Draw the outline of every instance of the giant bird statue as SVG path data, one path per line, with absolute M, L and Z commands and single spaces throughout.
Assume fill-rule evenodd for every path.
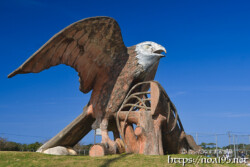
M 115 143 L 108 137 L 108 127 L 109 119 L 113 119 L 112 116 L 114 112 L 117 112 L 129 90 L 134 85 L 140 82 L 153 80 L 160 60 L 163 56 L 162 52 L 166 53 L 166 49 L 162 46 L 154 42 L 143 42 L 130 47 L 125 46 L 122 38 L 121 31 L 118 24 L 113 18 L 107 17 L 94 17 L 90 18 L 84 19 L 70 25 L 55 35 L 18 68 L 7 76 L 10 78 L 18 74 L 33 73 L 38 73 L 53 66 L 64 64 L 72 67 L 78 72 L 80 85 L 80 90 L 84 93 L 92 92 L 87 108 L 85 108 L 87 114 L 93 118 L 92 124 L 92 128 L 101 128 L 102 142 L 112 147 Z

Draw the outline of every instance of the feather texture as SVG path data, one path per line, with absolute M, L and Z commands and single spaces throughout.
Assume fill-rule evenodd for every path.
M 9 78 L 15 76 L 16 74 L 33 73 L 37 73 L 41 71 L 60 64 L 65 64 L 72 67 L 77 71 L 80 78 L 80 90 L 85 93 L 86 93 L 92 90 L 98 77 L 103 76 L 107 76 L 111 71 L 113 66 L 118 63 L 122 56 L 127 56 L 127 49 L 123 42 L 121 31 L 117 22 L 113 19 L 109 17 L 94 17 L 90 18 L 84 19 L 70 25 L 55 35 L 37 51 L 25 62 L 8 76 Z

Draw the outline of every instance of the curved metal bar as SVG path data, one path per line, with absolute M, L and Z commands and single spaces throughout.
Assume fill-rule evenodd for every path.
M 147 98 L 147 94 L 148 94 L 152 93 L 150 91 L 144 92 L 138 92 L 131 94 L 135 89 L 137 87 L 144 84 L 150 84 L 151 81 L 144 81 L 146 82 L 141 82 L 135 85 L 131 88 L 121 106 L 116 114 L 116 122 L 118 130 L 121 135 L 122 139 L 126 145 L 124 134 L 124 130 L 126 122 L 128 118 L 129 113 L 133 110 L 134 107 L 140 108 L 144 108 L 145 110 L 149 109 L 150 111 L 151 107 L 147 107 L 143 101 L 148 102 L 152 99 L 142 99 L 137 96 L 138 95 L 145 95 Z M 124 121 L 124 124 L 122 128 L 121 127 L 119 121 L 119 113 L 125 106 L 130 107 L 130 110 L 128 112 Z M 131 98 L 135 98 L 139 101 L 137 103 L 133 104 L 126 104 Z M 137 105 L 139 104 L 139 103 L 140 101 L 144 106 Z
M 120 112 L 122 108 L 119 109 L 116 115 L 116 122 L 118 130 L 121 135 L 122 139 L 124 143 L 125 144 L 126 144 L 124 134 L 125 123 L 126 123 L 129 113 L 132 111 L 133 107 L 131 105 L 130 111 L 129 109 L 127 116 L 126 114 L 126 118 L 125 118 L 123 127 L 121 128 L 119 121 L 119 112 Z M 139 102 L 136 102 L 138 103 L 135 103 L 136 106 Z
M 142 82 L 138 83 L 131 88 L 127 95 L 125 99 L 127 98 L 136 87 L 141 85 L 144 84 L 150 84 L 151 81 L 144 81 L 146 82 Z
M 170 106 L 170 102 L 167 103 L 168 107 L 168 112 L 169 110 L 167 117 L 167 124 L 169 124 L 170 116 L 171 110 Z
M 171 108 L 169 112 L 169 113 L 172 112 L 173 112 L 174 116 L 175 114 L 175 119 L 173 125 L 173 126 L 170 131 L 165 134 L 169 134 L 173 132 L 173 131 L 176 127 L 178 118 L 178 114 L 176 108 Z M 171 107 L 172 107 L 172 106 L 171 105 Z M 173 110 L 172 111 L 172 109 L 173 109 Z
M 144 98 L 145 100 L 146 106 L 150 106 L 151 108 L 151 102 L 150 104 L 151 98 L 148 98 L 147 94 L 144 94 L 143 100 Z M 145 99 L 150 99 L 148 101 Z M 150 94 L 151 94 L 151 93 L 150 92 Z
M 184 131 L 184 129 L 179 117 L 178 116 L 178 121 L 181 129 Z M 173 101 L 169 101 L 171 102 L 171 106 L 173 107 L 177 114 L 177 110 L 175 106 L 172 102 Z
M 134 98 L 135 98 L 139 101 L 145 106 L 143 107 L 147 107 L 145 103 L 144 103 L 142 99 L 137 96 L 131 95 L 133 96 L 129 96 L 128 99 L 124 99 L 126 100 L 125 104 L 126 103 L 130 100 Z
M 171 111 L 174 112 L 175 112 L 175 116 L 174 125 L 170 131 L 172 132 L 175 128 L 177 124 L 178 116 L 177 110 L 172 111 L 174 110 Z
M 150 110 L 152 108 L 150 107 L 146 107 L 138 105 L 132 104 L 124 104 L 123 107 L 131 107 L 129 106 L 133 107 L 144 108 L 142 109 Z
M 125 132 L 124 131 L 127 119 L 130 112 L 133 108 L 134 107 L 131 107 L 126 116 L 124 122 L 123 127 L 121 129 L 121 134 L 120 132 L 123 142 L 124 140 L 125 145 L 126 144 L 125 139 L 125 135 L 124 137 Z
M 132 95 L 134 96 L 137 95 L 150 94 L 152 92 L 148 91 L 146 92 L 139 92 L 131 94 Z

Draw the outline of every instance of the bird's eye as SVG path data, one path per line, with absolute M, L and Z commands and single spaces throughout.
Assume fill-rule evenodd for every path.
M 144 46 L 146 47 L 144 48 L 149 49 L 151 46 L 151 44 L 148 44 Z

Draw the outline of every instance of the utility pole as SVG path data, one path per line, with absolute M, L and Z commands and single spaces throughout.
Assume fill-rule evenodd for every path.
M 231 149 L 231 141 L 230 137 L 231 137 L 230 131 L 228 131 L 229 143 L 229 149 Z
M 238 137 L 239 136 L 235 135 L 236 147 L 236 157 L 238 157 Z
M 233 139 L 234 149 L 234 158 L 236 158 L 235 143 L 235 135 L 233 135 Z
M 216 154 L 218 158 L 218 145 L 217 134 L 215 134 L 216 140 Z
M 249 146 L 250 144 L 250 135 L 248 135 L 249 139 Z M 248 150 L 246 150 L 246 153 L 248 153 Z
M 244 151 L 246 155 L 246 153 L 245 147 L 244 143 L 242 143 L 243 147 L 243 153 Z
M 248 136 L 249 138 L 249 145 L 250 143 L 250 135 Z

